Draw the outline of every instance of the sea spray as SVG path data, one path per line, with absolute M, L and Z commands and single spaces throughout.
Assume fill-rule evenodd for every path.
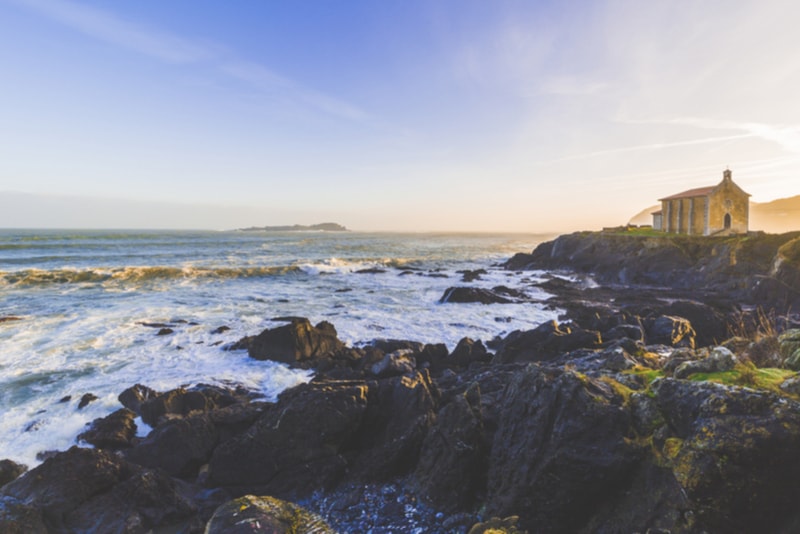
M 334 324 L 342 340 L 355 347 L 377 338 L 399 338 L 447 345 L 452 349 L 465 336 L 486 341 L 515 329 L 529 328 L 557 314 L 534 302 L 498 305 L 465 304 L 445 305 L 437 303 L 448 286 L 465 285 L 488 288 L 503 285 L 522 290 L 534 301 L 548 296 L 532 286 L 537 273 L 516 274 L 491 266 L 520 250 L 530 250 L 542 237 L 514 235 L 291 234 L 207 232 L 48 232 L 32 231 L 0 231 L 0 317 L 15 316 L 20 320 L 0 322 L 0 456 L 36 466 L 38 452 L 68 448 L 87 423 L 120 407 L 116 395 L 137 382 L 161 391 L 200 382 L 244 386 L 273 399 L 282 390 L 309 379 L 311 375 L 271 362 L 252 361 L 243 351 L 223 351 L 223 347 L 241 338 L 281 324 L 272 320 L 281 316 L 308 316 L 312 322 L 327 320 Z M 487 273 L 466 284 L 458 270 L 485 268 Z M 77 404 L 86 392 L 99 398 L 81 410 Z

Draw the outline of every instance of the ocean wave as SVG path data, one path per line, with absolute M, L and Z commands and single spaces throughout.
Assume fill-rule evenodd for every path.
M 383 268 L 392 269 L 397 269 L 406 267 L 415 261 L 403 258 L 385 258 L 363 259 L 355 261 L 347 260 L 333 257 L 322 261 L 301 263 L 296 266 L 307 274 L 346 274 L 361 271 L 367 269 Z
M 50 270 L 30 269 L 11 272 L 0 272 L 0 283 L 13 286 L 37 286 L 57 284 L 99 284 L 116 282 L 121 283 L 139 283 L 163 280 L 222 279 L 258 278 L 278 276 L 302 272 L 302 268 L 295 266 L 246 267 L 182 267 L 160 266 L 83 269 L 58 269 Z

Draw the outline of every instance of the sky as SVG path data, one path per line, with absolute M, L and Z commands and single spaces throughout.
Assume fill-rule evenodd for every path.
M 800 3 L 791 1 L 691 0 L 616 1 L 408 0 L 286 1 L 142 0 L 123 2 L 55 0 L 0 0 L 0 227 L 108 227 L 225 228 L 334 221 L 362 231 L 566 231 L 624 224 L 633 215 L 671 193 L 719 183 L 724 169 L 758 202 L 800 194 Z

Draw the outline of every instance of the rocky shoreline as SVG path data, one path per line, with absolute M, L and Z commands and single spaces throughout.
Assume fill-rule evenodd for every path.
M 464 338 L 455 348 L 406 340 L 376 340 L 366 347 L 350 348 L 339 340 L 333 324 L 288 316 L 284 325 L 232 343 L 227 350 L 247 350 L 250 356 L 315 370 L 314 380 L 286 391 L 273 404 L 242 388 L 200 384 L 159 393 L 139 383 L 120 393 L 120 410 L 94 422 L 78 438 L 84 446 L 53 454 L 30 472 L 12 462 L 0 462 L 0 532 L 401 532 L 436 533 L 527 532 L 796 532 L 800 526 L 795 500 L 800 468 L 794 457 L 800 443 L 800 323 L 790 311 L 800 296 L 800 234 L 730 238 L 655 238 L 602 233 L 565 235 L 507 263 L 508 270 L 564 270 L 538 286 L 554 296 L 547 303 L 566 311 L 563 318 L 484 343 Z M 524 301 L 526 295 L 503 289 L 471 291 L 468 285 L 446 290 L 442 303 Z M 154 429 L 144 438 L 136 437 L 136 418 Z M 464 273 L 465 285 L 481 273 Z

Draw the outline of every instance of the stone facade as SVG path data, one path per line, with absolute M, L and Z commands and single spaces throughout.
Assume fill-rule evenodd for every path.
M 661 199 L 662 209 L 653 213 L 653 228 L 670 233 L 678 233 L 692 235 L 705 235 L 747 233 L 749 225 L 749 195 L 733 182 L 731 170 L 724 170 L 723 180 L 715 186 L 693 189 Z

